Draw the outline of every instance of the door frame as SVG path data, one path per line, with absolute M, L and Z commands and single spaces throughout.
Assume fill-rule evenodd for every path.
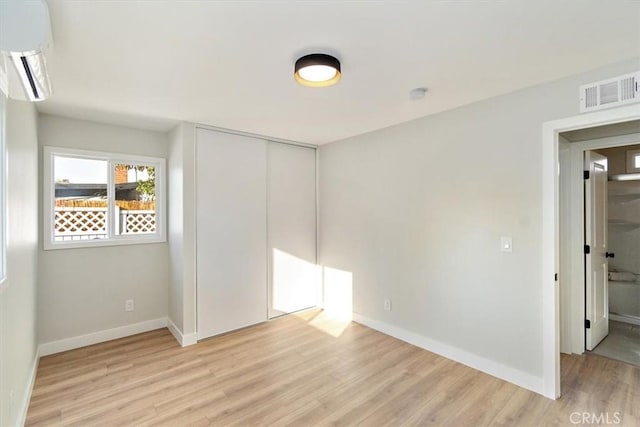
M 552 399 L 560 398 L 560 309 L 559 288 L 556 276 L 560 267 L 559 235 L 560 231 L 559 218 L 559 135 L 563 132 L 636 120 L 640 119 L 640 105 L 636 104 L 545 122 L 542 126 L 542 272 L 543 362 L 543 395 Z M 574 276 L 569 283 L 569 288 L 574 288 L 576 281 Z M 574 203 L 576 197 L 571 197 Z M 571 239 L 575 243 L 575 236 Z

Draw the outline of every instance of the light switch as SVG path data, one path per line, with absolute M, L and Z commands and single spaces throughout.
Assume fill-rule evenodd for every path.
M 512 243 L 512 239 L 513 238 L 505 236 L 501 237 L 501 251 L 504 252 L 512 252 L 512 247 L 513 247 Z

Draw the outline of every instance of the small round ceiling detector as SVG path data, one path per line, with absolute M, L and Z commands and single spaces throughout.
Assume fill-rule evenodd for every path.
M 325 54 L 315 53 L 301 57 L 296 61 L 294 69 L 294 77 L 296 81 L 302 85 L 310 87 L 324 87 L 336 84 L 341 79 L 341 66 L 339 60 L 332 56 Z
M 419 87 L 412 89 L 409 93 L 411 101 L 412 100 L 419 100 L 425 97 L 425 95 L 428 89 L 425 87 Z

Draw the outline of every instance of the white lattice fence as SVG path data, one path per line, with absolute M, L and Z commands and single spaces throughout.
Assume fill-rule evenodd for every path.
M 121 210 L 120 212 L 121 224 L 121 229 L 123 234 L 155 233 L 156 228 L 155 215 L 155 211 L 147 210 Z
M 55 241 L 102 239 L 107 237 L 107 208 L 86 207 L 55 207 L 54 236 Z M 153 233 L 156 231 L 155 210 L 119 210 L 115 234 L 136 234 Z
M 107 223 L 107 208 L 97 208 L 93 207 L 85 208 L 80 208 L 56 207 L 54 219 L 54 236 L 55 240 L 85 240 L 106 237 Z

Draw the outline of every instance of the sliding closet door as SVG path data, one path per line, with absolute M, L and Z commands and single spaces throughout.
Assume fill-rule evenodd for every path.
M 204 338 L 267 320 L 267 303 L 266 280 L 267 275 L 266 184 L 266 141 L 256 139 L 200 129 L 197 131 L 196 158 L 197 272 L 197 316 L 198 339 Z
M 269 281 L 269 318 L 318 305 L 320 298 L 320 272 L 316 264 L 316 150 L 311 148 L 268 142 L 268 177 L 267 181 L 268 195 Z

